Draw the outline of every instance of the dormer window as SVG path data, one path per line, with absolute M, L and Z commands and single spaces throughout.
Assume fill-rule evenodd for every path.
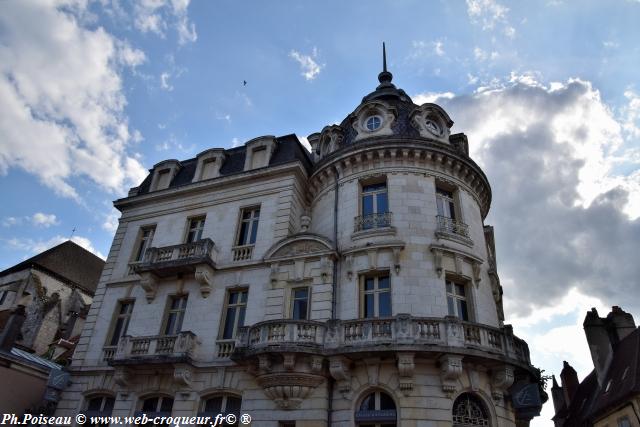
M 192 182 L 201 181 L 216 178 L 220 175 L 220 170 L 225 159 L 225 149 L 215 148 L 202 152 L 197 155 L 197 165 Z
M 437 140 L 444 143 L 449 143 L 450 128 L 453 124 L 453 122 L 442 108 L 435 104 L 427 103 L 419 107 L 414 109 L 410 114 L 411 123 L 419 132 L 422 137 Z
M 173 179 L 182 166 L 178 160 L 170 159 L 161 162 L 155 165 L 154 168 L 152 180 L 150 187 L 150 191 L 155 191 L 165 189 L 169 187 Z
M 374 131 L 380 128 L 382 124 L 382 119 L 379 115 L 374 115 L 369 117 L 366 121 L 366 126 L 367 130 L 372 131 Z
M 440 136 L 442 135 L 442 131 L 441 127 L 438 123 L 438 122 L 431 118 L 427 118 L 425 121 L 426 130 L 436 136 Z
M 246 171 L 266 167 L 268 167 L 270 162 L 271 157 L 276 148 L 276 141 L 274 136 L 264 136 L 253 139 L 245 144 L 245 159 L 244 170 Z

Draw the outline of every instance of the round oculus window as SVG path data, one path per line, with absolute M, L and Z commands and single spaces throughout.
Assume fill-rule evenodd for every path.
M 440 127 L 438 123 L 435 121 L 431 119 L 426 119 L 425 123 L 426 127 L 427 130 L 431 133 L 437 136 L 440 136 L 442 132 Z
M 376 115 L 374 115 L 367 118 L 365 123 L 367 130 L 372 131 L 374 131 L 380 128 L 382 124 L 382 120 L 380 116 Z

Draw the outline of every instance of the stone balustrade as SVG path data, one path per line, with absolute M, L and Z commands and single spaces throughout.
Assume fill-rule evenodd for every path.
M 199 342 L 195 334 L 189 331 L 184 331 L 174 335 L 162 335 L 139 337 L 123 336 L 120 340 L 117 349 L 110 359 L 105 358 L 112 351 L 111 347 L 105 348 L 103 358 L 109 361 L 110 365 L 127 364 L 133 364 L 139 361 L 145 363 L 173 361 L 187 361 L 195 358 L 196 353 Z
M 147 249 L 142 262 L 132 263 L 131 267 L 135 273 L 139 273 L 151 272 L 160 277 L 177 273 L 186 270 L 193 270 L 197 264 L 207 264 L 214 268 L 215 247 L 212 239 L 206 238 L 195 242 L 186 243 L 162 247 L 152 247 Z
M 336 320 L 326 322 L 286 320 L 277 320 L 261 322 L 252 326 L 241 328 L 235 342 L 235 350 L 231 357 L 239 359 L 249 354 L 258 354 L 270 351 L 312 352 L 326 355 L 378 351 L 400 350 L 422 352 L 440 352 L 444 351 L 461 352 L 477 350 L 494 356 L 512 359 L 524 365 L 530 365 L 529 351 L 525 342 L 514 336 L 509 325 L 501 329 L 474 323 L 461 321 L 457 318 L 449 316 L 442 318 L 422 318 L 401 314 L 391 318 L 361 319 L 344 321 Z
M 254 246 L 253 244 L 249 245 L 234 246 L 232 249 L 232 257 L 233 261 L 244 261 L 251 260 L 253 254 L 253 250 Z

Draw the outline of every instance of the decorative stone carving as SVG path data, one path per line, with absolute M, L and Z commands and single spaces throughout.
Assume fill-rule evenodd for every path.
M 192 371 L 190 367 L 186 365 L 177 365 L 174 367 L 173 378 L 174 382 L 178 385 L 188 387 L 191 385 L 192 377 Z
M 154 299 L 156 295 L 158 285 L 157 280 L 153 274 L 148 272 L 140 273 L 140 284 L 144 291 L 148 303 L 151 303 Z
M 298 259 L 294 261 L 294 273 L 293 280 L 296 281 L 300 281 L 304 279 L 305 261 L 304 259 Z
M 436 249 L 432 249 L 432 250 L 434 257 L 434 264 L 438 277 L 440 278 L 442 277 L 443 267 L 443 254 L 442 250 Z
M 283 361 L 283 366 L 285 370 L 289 371 L 293 371 L 295 367 L 296 357 L 297 356 L 293 353 L 287 353 L 283 354 L 283 356 L 284 360 Z
M 349 392 L 351 388 L 351 383 L 350 360 L 345 357 L 341 356 L 337 356 L 329 358 L 329 370 L 331 375 L 337 382 L 338 389 L 342 394 Z
M 322 283 L 327 283 L 332 274 L 332 269 L 333 265 L 331 260 L 326 256 L 324 256 L 323 258 L 322 256 L 320 263 L 321 273 L 321 277 Z
M 308 230 L 311 223 L 311 217 L 306 214 L 302 214 L 300 218 L 300 231 L 305 234 Z
M 478 287 L 481 281 L 481 268 L 482 264 L 478 262 L 472 262 L 471 264 L 473 273 L 473 277 L 476 287 Z
M 269 277 L 272 287 L 275 287 L 277 283 L 279 270 L 279 264 L 277 263 L 271 263 L 270 268 L 270 273 Z
M 368 269 L 372 270 L 376 270 L 378 265 L 378 252 L 377 248 L 375 248 L 367 250 L 368 264 Z
M 310 361 L 310 366 L 311 370 L 314 374 L 318 374 L 322 372 L 323 363 L 323 359 L 324 360 L 322 356 L 311 356 Z
M 267 372 L 271 371 L 271 361 L 269 355 L 266 354 L 262 354 L 258 356 L 258 366 L 260 371 L 263 372 Z
M 399 275 L 401 265 L 400 264 L 400 249 L 402 248 L 397 247 L 393 247 L 395 248 L 392 248 L 394 264 L 394 269 L 397 275 L 398 273 Z
M 501 367 L 492 371 L 491 382 L 491 390 L 493 399 L 497 403 L 501 402 L 506 392 L 510 388 L 514 381 L 514 371 L 512 366 L 505 365 Z
M 353 255 L 350 254 L 345 257 L 345 261 L 346 269 L 348 280 L 352 281 L 353 275 Z
M 207 298 L 213 288 L 213 270 L 209 266 L 205 265 L 197 265 L 194 275 L 195 279 L 200 286 L 200 291 L 203 298 Z
M 404 395 L 408 396 L 413 389 L 415 364 L 414 361 L 414 353 L 397 353 L 397 363 L 399 375 L 399 386 Z
M 256 379 L 263 389 L 266 395 L 272 399 L 280 409 L 290 410 L 298 408 L 302 402 L 310 393 L 314 389 L 324 381 L 324 377 L 319 375 L 300 373 L 274 373 L 260 376 Z
M 439 358 L 440 366 L 440 375 L 443 391 L 449 399 L 456 392 L 458 385 L 458 381 L 462 373 L 462 356 L 449 354 L 445 354 Z
M 130 385 L 131 380 L 132 376 L 131 372 L 127 367 L 119 366 L 114 369 L 113 379 L 115 383 L 121 387 L 126 388 Z

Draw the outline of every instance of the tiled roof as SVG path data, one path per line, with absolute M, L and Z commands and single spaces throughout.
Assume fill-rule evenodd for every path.
M 33 267 L 37 268 L 51 274 L 64 281 L 72 284 L 88 292 L 93 295 L 100 277 L 105 261 L 73 242 L 69 240 L 39 254 L 1 272 L 0 277 L 19 271 Z

